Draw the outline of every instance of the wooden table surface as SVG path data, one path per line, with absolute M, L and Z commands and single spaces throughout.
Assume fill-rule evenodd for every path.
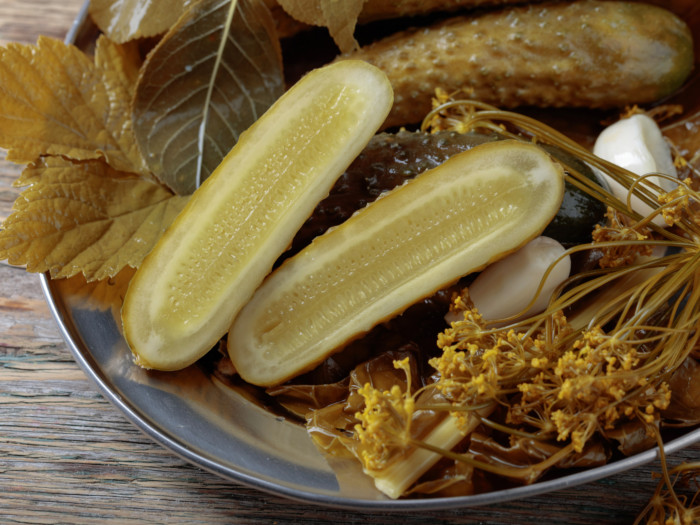
M 594 483 L 510 503 L 467 509 L 404 514 L 374 513 L 370 514 L 323 508 L 282 499 L 224 480 L 187 463 L 148 439 L 103 398 L 74 362 L 43 299 L 38 277 L 0 262 L 0 478 L 0 523 L 92 523 L 96 522 L 183 523 L 350 523 L 387 524 L 401 522 L 408 524 L 521 523 L 620 524 L 631 523 L 652 494 L 656 483 L 652 476 L 659 464 L 652 464 Z M 83 0 L 0 0 L 0 45 L 12 41 L 34 43 L 40 33 L 62 38 L 80 9 Z M 10 187 L 20 168 L 0 160 L 0 220 L 5 218 L 18 191 Z M 700 444 L 670 457 L 671 463 L 700 459 Z

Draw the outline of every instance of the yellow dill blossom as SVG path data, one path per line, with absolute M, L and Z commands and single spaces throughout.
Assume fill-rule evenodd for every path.
M 615 268 L 629 265 L 640 255 L 648 256 L 653 252 L 650 245 L 638 242 L 630 243 L 630 241 L 646 241 L 649 237 L 650 233 L 647 228 L 626 225 L 623 217 L 609 206 L 606 215 L 608 222 L 606 226 L 596 225 L 592 235 L 594 243 L 618 243 L 620 244 L 598 247 L 604 253 L 599 262 L 600 268 Z
M 458 94 L 463 93 L 469 95 L 473 93 L 473 88 L 467 88 L 449 93 L 444 89 L 439 87 L 435 89 L 435 95 L 432 100 L 432 104 L 433 112 L 429 118 L 429 124 L 428 124 L 432 133 L 448 130 L 464 133 L 469 131 L 468 126 L 469 114 L 474 111 L 462 105 L 458 105 L 454 107 L 450 107 L 450 102 L 453 101 Z
M 658 417 L 659 412 L 669 406 L 671 392 L 665 382 L 639 385 L 639 374 L 631 370 L 634 365 L 642 362 L 640 351 L 628 341 L 616 336 L 607 334 L 597 326 L 582 334 L 572 345 L 572 350 L 564 352 L 551 369 L 545 369 L 529 382 L 518 385 L 522 395 L 519 407 L 514 407 L 512 421 L 519 421 L 527 414 L 534 411 L 545 419 L 550 419 L 556 427 L 558 440 L 571 440 L 577 452 L 581 452 L 587 441 L 596 432 L 612 429 L 621 417 L 627 419 L 635 416 L 647 423 L 653 423 Z
M 558 355 L 557 342 L 570 332 L 564 315 L 560 312 L 552 316 L 553 333 L 548 334 L 542 327 L 530 333 L 507 327 L 489 329 L 477 309 L 464 306 L 466 293 L 453 298 L 453 307 L 463 312 L 463 320 L 455 322 L 438 337 L 438 347 L 442 349 L 442 354 L 430 360 L 430 365 L 438 372 L 438 379 L 433 386 L 455 407 L 452 416 L 469 421 L 464 416 L 464 409 L 493 402 L 503 403 L 506 395 L 516 389 L 518 384 L 526 381 L 554 361 Z
M 394 367 L 405 371 L 407 379 L 407 386 L 405 391 L 398 385 L 393 385 L 390 390 L 379 390 L 367 383 L 357 391 L 364 399 L 364 409 L 354 415 L 360 421 L 355 426 L 355 432 L 359 443 L 356 452 L 365 469 L 369 471 L 377 471 L 382 469 L 410 446 L 411 438 L 411 425 L 415 409 L 415 401 L 411 393 L 409 360 L 394 361 Z
M 690 220 L 696 225 L 700 226 L 700 213 L 698 213 L 699 197 L 697 193 L 691 189 L 692 180 L 688 177 L 675 189 L 671 191 L 660 195 L 658 199 L 662 207 L 662 215 L 669 226 L 677 225 L 684 219 Z
M 545 357 L 534 357 L 531 361 L 530 363 L 532 367 L 538 369 L 542 369 L 546 368 L 549 364 L 549 360 Z

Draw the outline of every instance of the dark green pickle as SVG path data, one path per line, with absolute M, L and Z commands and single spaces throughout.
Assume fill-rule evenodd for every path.
M 561 243 L 564 247 L 569 248 L 576 245 L 588 243 L 592 240 L 591 234 L 596 224 L 604 224 L 607 207 L 601 202 L 566 181 L 564 198 L 559 211 L 553 220 L 544 231 L 542 235 L 550 237 Z M 542 147 L 563 164 L 565 170 L 570 166 L 589 179 L 597 183 L 600 181 L 589 166 L 565 152 L 555 147 L 546 145 Z

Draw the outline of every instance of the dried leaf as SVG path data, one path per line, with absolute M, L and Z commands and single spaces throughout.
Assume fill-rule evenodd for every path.
M 302 22 L 297 20 L 287 13 L 279 4 L 276 0 L 263 0 L 265 4 L 270 10 L 272 17 L 275 22 L 276 31 L 279 38 L 285 38 L 293 36 L 310 28 L 308 25 Z
M 20 163 L 28 163 L 43 155 L 59 155 L 76 160 L 105 158 L 115 169 L 137 173 L 146 173 L 145 164 L 135 144 L 126 106 L 128 102 L 134 75 L 134 53 L 127 48 L 120 48 L 103 37 L 97 43 L 95 64 L 77 48 L 46 37 L 40 37 L 36 46 L 12 44 L 0 49 L 0 146 L 9 149 L 7 159 Z
M 284 88 L 280 48 L 271 16 L 265 5 L 254 0 L 204 0 L 194 6 L 162 40 L 147 59 L 139 81 L 133 107 L 134 130 L 138 143 L 152 171 L 178 194 L 190 194 L 213 170 L 238 139 L 239 134 L 249 127 L 282 93 Z
M 88 281 L 113 277 L 126 266 L 137 267 L 188 199 L 174 196 L 159 184 L 128 174 L 116 171 L 101 161 L 72 162 L 60 157 L 46 157 L 27 167 L 18 181 L 18 185 L 30 184 L 15 201 L 13 212 L 4 223 L 0 236 L 0 259 L 7 259 L 12 264 L 26 264 L 28 271 L 41 272 L 50 271 L 52 278 L 70 277 L 82 271 Z
M 108 99 L 111 105 L 109 113 L 113 119 L 120 114 L 122 122 L 129 111 L 131 102 L 134 95 L 140 68 L 142 64 L 138 46 L 134 44 L 116 45 L 107 38 L 99 38 L 97 42 L 94 59 L 96 68 L 105 85 Z
M 342 53 L 351 51 L 359 47 L 354 37 L 354 32 L 356 24 L 366 0 L 278 0 L 279 3 L 290 16 L 304 23 L 328 28 L 330 34 Z
M 136 143 L 130 113 L 131 102 L 134 96 L 139 73 L 142 64 L 137 44 L 116 45 L 107 38 L 99 38 L 96 47 L 94 60 L 97 71 L 103 81 L 109 108 L 105 116 L 105 128 L 112 131 L 115 138 L 131 164 L 129 171 L 150 177 L 151 175 Z M 107 157 L 108 162 L 116 169 L 123 169 L 120 164 Z
M 156 36 L 164 33 L 173 26 L 178 19 L 194 1 L 192 0 L 91 0 L 89 8 L 89 14 L 99 29 L 113 41 L 118 43 L 122 43 L 139 38 Z
M 692 357 L 687 357 L 682 366 L 675 370 L 670 380 L 671 391 L 673 392 L 670 405 L 662 414 L 665 420 L 672 421 L 674 426 L 684 426 L 697 425 L 700 421 L 700 363 Z

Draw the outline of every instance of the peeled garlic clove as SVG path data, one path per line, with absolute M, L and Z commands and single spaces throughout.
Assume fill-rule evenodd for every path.
M 673 161 L 670 149 L 655 121 L 646 115 L 638 114 L 619 121 L 603 130 L 596 141 L 593 152 L 599 157 L 626 169 L 639 176 L 651 173 L 662 173 L 670 176 L 678 177 Z M 610 190 L 617 198 L 626 203 L 628 196 L 629 190 L 605 174 L 601 173 L 610 186 Z M 632 209 L 644 217 L 652 212 L 652 208 L 633 195 L 631 202 Z M 668 192 L 678 185 L 664 178 L 652 176 L 646 179 Z M 652 221 L 659 226 L 666 226 L 663 217 L 658 216 Z
M 470 298 L 485 320 L 493 320 L 505 318 L 521 313 L 535 297 L 538 288 L 547 270 L 566 250 L 559 242 L 548 237 L 540 236 L 531 241 L 517 251 L 489 266 L 477 277 L 468 289 Z M 546 281 L 535 302 L 522 316 L 528 316 L 542 312 L 547 306 L 554 289 L 569 276 L 571 267 L 571 258 L 567 255 L 558 262 L 547 277 Z M 449 323 L 458 319 L 447 318 Z

